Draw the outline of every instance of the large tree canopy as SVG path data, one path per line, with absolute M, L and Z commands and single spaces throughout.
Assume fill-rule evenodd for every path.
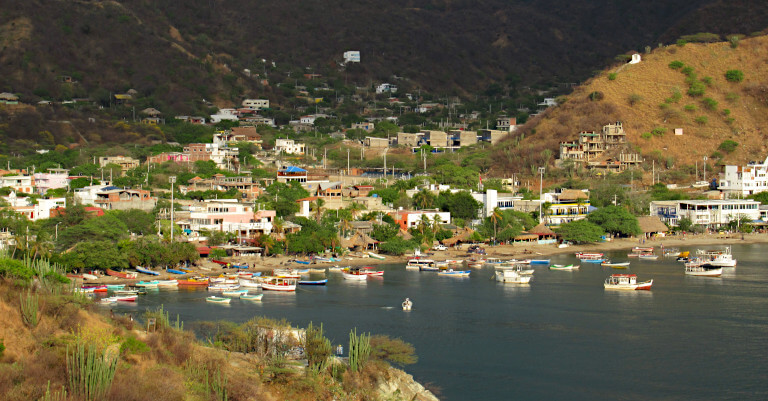
M 561 225 L 557 232 L 562 236 L 563 240 L 570 241 L 576 243 L 587 243 L 598 242 L 605 233 L 603 229 L 599 226 L 586 220 L 577 220 Z
M 640 229 L 637 218 L 624 208 L 620 206 L 609 205 L 598 209 L 587 216 L 587 220 L 598 225 L 607 232 L 617 235 L 627 236 L 640 234 Z

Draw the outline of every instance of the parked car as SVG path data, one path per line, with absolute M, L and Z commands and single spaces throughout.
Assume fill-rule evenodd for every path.
M 433 248 L 432 249 L 436 251 L 443 251 L 447 250 L 447 247 L 445 245 L 440 244 L 433 246 Z

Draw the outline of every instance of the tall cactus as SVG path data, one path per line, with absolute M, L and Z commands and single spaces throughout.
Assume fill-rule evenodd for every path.
M 332 352 L 332 346 L 330 340 L 324 336 L 322 323 L 319 328 L 310 323 L 305 331 L 304 340 L 304 348 L 307 356 L 308 368 L 307 372 L 311 372 L 317 374 L 324 372 L 328 366 L 328 362 Z
M 81 396 L 87 400 L 105 400 L 113 381 L 117 365 L 118 358 L 114 355 L 105 355 L 98 351 L 94 345 L 87 345 L 81 340 L 77 344 L 71 354 L 68 346 L 67 351 L 67 367 L 70 391 Z
M 351 371 L 361 371 L 365 366 L 371 353 L 370 338 L 370 334 L 361 333 L 360 336 L 357 336 L 356 328 L 350 332 L 349 353 L 349 363 Z
M 39 321 L 38 295 L 32 293 L 31 289 L 27 291 L 26 298 L 24 295 L 20 295 L 20 306 L 22 318 L 25 324 L 32 328 L 36 327 Z

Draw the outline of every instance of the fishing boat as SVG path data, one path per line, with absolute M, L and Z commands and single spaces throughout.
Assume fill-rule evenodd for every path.
M 644 253 L 648 253 L 653 252 L 654 248 L 655 247 L 633 247 L 632 250 L 633 252 Z
M 694 276 L 715 277 L 720 277 L 722 274 L 722 267 L 717 266 L 713 266 L 709 264 L 686 264 L 685 269 L 685 274 Z
M 485 260 L 481 258 L 473 258 L 467 260 L 467 266 L 471 268 L 479 268 L 484 266 Z
M 369 275 L 366 274 L 357 269 L 350 268 L 349 271 L 343 271 L 342 274 L 343 278 L 347 280 L 362 281 L 366 280 Z
M 107 284 L 106 286 L 108 290 L 119 290 L 124 288 L 125 286 L 125 284 Z
M 158 286 L 159 281 L 157 280 L 154 280 L 150 281 L 140 281 L 134 284 L 134 285 L 138 287 L 151 288 L 157 288 Z
M 333 261 L 332 258 L 320 257 L 321 256 L 316 256 L 312 258 L 314 259 L 313 260 L 317 262 L 331 262 Z
M 575 256 L 580 259 L 593 258 L 603 258 L 604 254 L 602 253 L 593 253 L 577 252 L 576 251 Z
M 323 279 L 321 280 L 299 280 L 298 283 L 300 285 L 326 285 L 328 280 L 329 279 Z
M 499 258 L 491 257 L 487 257 L 485 260 L 484 265 L 493 266 L 505 263 L 507 263 L 508 262 Z
M 134 295 L 145 295 L 147 291 L 143 291 L 138 289 L 121 289 L 123 290 L 119 290 L 115 291 L 115 295 L 125 296 Z
M 265 277 L 261 284 L 263 290 L 282 291 L 288 292 L 296 290 L 296 285 L 297 281 L 295 278 L 279 277 Z
M 186 272 L 174 269 L 166 269 L 167 272 L 173 274 L 180 275 L 184 275 L 188 274 Z
M 292 261 L 299 264 L 308 265 L 312 262 L 309 261 L 295 260 L 294 260 Z
M 530 264 L 550 264 L 550 259 L 531 259 L 530 262 Z
M 418 257 L 410 258 L 406 264 L 406 269 L 416 269 L 421 270 L 422 267 L 435 267 L 436 262 L 434 260 L 425 258 Z
M 733 259 L 731 252 L 731 247 L 727 246 L 724 250 L 697 250 L 697 254 L 709 264 L 713 266 L 722 267 L 735 267 L 737 261 Z
M 219 260 L 212 259 L 211 262 L 221 265 L 226 266 L 226 265 L 230 265 L 230 262 L 227 262 Z
M 315 274 L 325 274 L 326 272 L 327 271 L 323 268 L 311 268 L 309 269 L 308 269 L 310 274 L 314 273 Z
M 375 259 L 384 260 L 385 258 L 384 256 L 377 254 L 373 252 L 367 252 L 370 258 L 371 257 Z
M 241 295 L 240 298 L 241 300 L 254 301 L 261 301 L 261 298 L 262 300 L 264 294 L 243 294 L 245 295 Z
M 217 277 L 213 277 L 209 278 L 210 283 L 213 284 L 238 284 L 239 277 L 235 276 L 219 276 Z
M 157 286 L 160 287 L 173 287 L 178 286 L 178 281 L 176 280 L 157 280 Z
M 243 295 L 248 293 L 249 290 L 245 289 L 237 289 L 239 290 L 234 290 L 222 291 L 221 295 L 228 297 L 239 297 Z
M 273 275 L 275 276 L 298 279 L 302 275 L 295 269 L 274 269 L 273 271 Z
M 137 278 L 138 274 L 139 273 L 133 272 L 120 272 L 109 269 L 106 270 L 107 275 L 123 278 L 129 279 L 133 279 Z
M 117 299 L 114 297 L 107 297 L 99 300 L 100 303 L 103 304 L 112 304 L 117 302 Z
M 239 284 L 213 284 L 208 286 L 208 291 L 232 291 L 236 290 L 240 288 Z
M 495 270 L 514 270 L 519 274 L 526 275 L 530 275 L 534 273 L 535 269 L 530 269 L 528 265 L 520 263 L 506 263 L 499 265 L 495 266 Z
M 101 285 L 99 286 L 83 286 L 81 287 L 79 292 L 90 293 L 104 293 L 108 292 L 107 286 L 105 285 Z
M 572 265 L 574 264 L 564 265 L 554 264 L 549 266 L 550 271 L 551 270 L 564 270 L 562 271 L 578 270 L 580 267 L 580 265 Z
M 439 267 L 433 264 L 434 265 L 425 265 L 419 266 L 419 271 L 438 271 L 439 269 Z
M 618 268 L 625 268 L 629 266 L 631 262 L 613 262 L 609 260 L 607 260 L 603 262 L 602 261 L 601 266 L 607 267 Z
M 117 295 L 113 297 L 116 301 L 121 302 L 136 302 L 138 295 L 134 294 L 132 295 Z
M 660 257 L 658 255 L 650 253 L 646 253 L 642 254 L 639 254 L 638 257 L 641 260 L 656 260 Z
M 402 309 L 405 311 L 409 311 L 412 309 L 413 303 L 409 298 L 406 298 L 404 302 L 403 300 L 402 307 Z
M 446 262 L 450 265 L 460 265 L 464 263 L 464 260 L 458 259 L 446 259 L 445 262 Z
M 206 298 L 207 303 L 208 302 L 224 304 L 228 304 L 231 302 L 231 298 L 224 297 L 210 296 Z
M 157 276 L 161 275 L 160 274 L 160 273 L 140 266 L 136 266 L 135 269 L 136 270 L 140 273 Z
M 583 263 L 601 263 L 605 261 L 605 259 L 603 258 L 584 258 L 579 260 Z
M 533 276 L 529 275 L 519 274 L 516 270 L 508 269 L 504 269 L 502 270 L 496 270 L 495 275 L 496 281 L 501 282 L 519 284 L 528 284 Z
M 98 276 L 92 274 L 84 273 L 83 272 L 82 277 L 85 280 L 95 280 L 99 278 Z
M 442 276 L 463 277 L 469 277 L 471 272 L 471 270 L 460 270 L 447 269 L 443 270 L 439 270 L 437 274 L 438 275 Z
M 242 278 L 238 280 L 241 287 L 250 288 L 261 288 L 261 283 L 251 279 L 246 279 Z
M 650 290 L 653 283 L 653 279 L 637 283 L 637 276 L 634 274 L 613 274 L 605 279 L 604 286 L 605 289 L 627 290 Z
M 177 280 L 179 286 L 206 286 L 209 284 L 209 280 L 206 278 L 189 278 L 191 279 L 187 279 Z

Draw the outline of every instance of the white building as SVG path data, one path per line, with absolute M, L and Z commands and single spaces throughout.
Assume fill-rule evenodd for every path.
M 10 206 L 13 210 L 23 215 L 28 219 L 34 221 L 42 219 L 47 219 L 51 217 L 50 212 L 53 209 L 60 208 L 66 208 L 66 198 L 51 198 L 47 199 L 41 198 L 37 199 L 36 204 L 31 204 L 31 199 L 27 197 L 17 197 L 15 192 L 11 192 L 8 196 L 3 198 Z
M 397 86 L 387 83 L 382 83 L 376 87 L 376 92 L 377 94 L 388 93 L 396 93 L 397 91 Z
M 17 175 L 12 176 L 4 176 L 0 177 L 0 187 L 7 187 L 12 189 L 16 192 L 26 193 L 30 194 L 34 192 L 33 176 Z
M 191 237 L 200 236 L 200 231 L 218 231 L 238 234 L 239 239 L 253 238 L 262 234 L 267 235 L 271 233 L 276 212 L 272 210 L 255 210 L 253 205 L 242 203 L 234 199 L 225 199 L 221 200 L 207 200 L 189 206 L 189 219 L 178 222 L 179 226 Z
M 668 225 L 677 226 L 680 219 L 689 218 L 694 225 L 703 225 L 709 228 L 717 228 L 743 217 L 751 221 L 760 219 L 760 202 L 749 199 L 728 199 L 724 200 L 691 200 L 669 201 L 651 201 L 650 206 L 650 216 L 657 216 Z
M 120 189 L 114 186 L 102 185 L 92 185 L 81 188 L 76 189 L 74 193 L 74 197 L 75 201 L 81 204 L 86 205 L 95 205 L 95 201 L 97 198 L 97 194 L 108 190 L 115 189 Z
M 275 153 L 281 153 L 301 155 L 305 154 L 305 144 L 295 141 L 291 139 L 276 139 L 275 142 L 275 148 L 274 146 Z
M 220 109 L 217 114 L 211 115 L 210 123 L 215 124 L 224 120 L 235 121 L 240 120 L 237 114 L 237 110 L 233 109 Z
M 347 51 L 343 53 L 343 55 L 344 63 L 348 63 L 352 62 L 356 63 L 360 63 L 360 52 L 358 51 Z
M 481 218 L 489 217 L 497 207 L 500 210 L 514 210 L 514 202 L 522 199 L 522 196 L 518 196 L 511 193 L 498 193 L 498 191 L 493 189 L 488 189 L 485 193 L 471 192 L 474 199 L 483 205 L 481 211 Z
M 270 107 L 269 104 L 270 104 L 268 99 L 245 99 L 242 103 L 243 107 L 255 110 L 260 110 L 265 109 Z
M 720 174 L 720 181 L 717 188 L 724 193 L 727 197 L 737 197 L 750 195 L 761 192 L 768 191 L 768 157 L 763 163 L 751 162 L 746 166 L 726 165 L 723 173 Z

